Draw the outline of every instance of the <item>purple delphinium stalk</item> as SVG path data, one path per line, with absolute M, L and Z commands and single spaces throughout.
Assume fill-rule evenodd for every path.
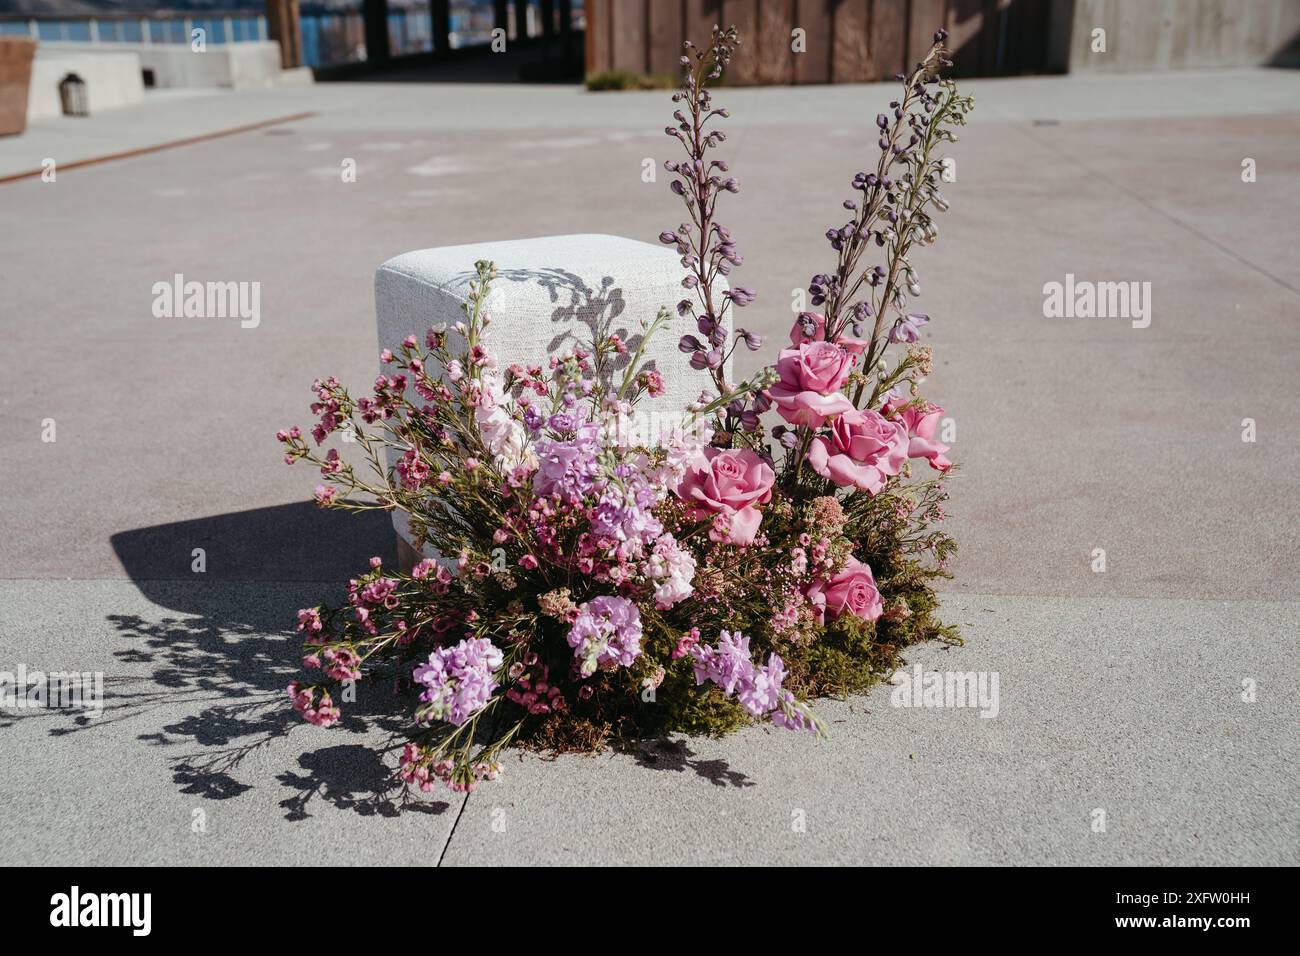
M 929 316 L 922 313 L 910 313 L 897 319 L 889 334 L 889 342 L 909 344 L 917 342 L 919 338 L 919 329 L 929 323 Z
M 964 124 L 972 99 L 958 95 L 950 81 L 939 82 L 938 69 L 952 65 L 944 45 L 948 34 L 942 29 L 934 33 L 932 48 L 907 76 L 899 75 L 904 87 L 901 97 L 890 103 L 890 113 L 877 115 L 879 154 L 874 172 L 857 172 L 851 185 L 857 196 L 842 203 L 852 214 L 847 223 L 827 229 L 826 236 L 838 259 L 834 273 L 814 275 L 807 287 L 813 304 L 825 313 L 825 339 L 835 342 L 851 328 L 858 339 L 866 317 L 875 316 L 861 369 L 871 375 L 889 342 L 913 343 L 929 316 L 906 310 L 907 300 L 921 295 L 917 274 L 908 256 L 913 245 L 928 245 L 937 238 L 930 210 L 945 211 L 949 205 L 937 188 L 948 172 L 941 158 L 932 152 L 940 143 L 956 141 L 951 128 Z M 872 248 L 883 250 L 885 265 L 862 265 L 863 253 Z M 867 404 L 872 406 L 882 390 L 880 376 Z M 861 408 L 862 382 L 854 395 L 854 404 Z M 898 318 L 885 324 L 891 312 Z
M 489 703 L 497 686 L 494 673 L 503 663 L 503 653 L 487 638 L 468 638 L 453 646 L 440 648 L 431 653 L 427 662 L 416 667 L 413 673 L 414 680 L 425 687 L 419 698 L 426 704 L 420 710 L 419 718 L 444 720 L 458 727 Z
M 939 69 L 951 65 L 944 44 L 948 34 L 942 29 L 935 33 L 933 46 L 908 75 L 898 77 L 904 86 L 900 98 L 890 103 L 891 114 L 877 115 L 879 153 L 874 172 L 857 172 L 850 185 L 857 195 L 843 202 L 850 219 L 825 231 L 826 238 L 838 257 L 834 271 L 812 276 L 807 289 L 813 306 L 819 308 L 816 338 L 835 343 L 853 339 L 861 353 L 851 401 L 855 407 L 877 409 L 880 395 L 905 378 L 921 359 L 911 353 L 891 369 L 882 357 L 889 343 L 914 344 L 929 316 L 907 310 L 908 300 L 922 293 L 909 254 L 914 246 L 925 246 L 938 239 L 931 213 L 948 209 L 947 200 L 939 193 L 939 183 L 949 178 L 949 168 L 937 151 L 942 143 L 956 141 L 953 128 L 963 125 L 972 105 L 971 97 L 959 96 L 951 80 L 939 80 Z M 786 450 L 786 473 L 797 483 L 816 433 L 813 427 L 800 424 L 793 434 L 783 429 L 779 437 Z M 867 250 L 881 250 L 885 265 L 865 262 Z
M 574 649 L 583 677 L 590 676 L 601 665 L 630 666 L 641 653 L 642 625 L 639 611 L 633 601 L 615 596 L 599 596 L 579 606 L 578 613 L 567 635 L 568 644 Z
M 678 139 L 687 152 L 687 161 L 665 161 L 665 169 L 674 175 L 669 188 L 684 201 L 690 221 L 658 235 L 662 243 L 675 246 L 688 273 L 681 284 L 694 293 L 695 301 L 685 298 L 678 305 L 678 315 L 694 317 L 700 338 L 690 335 L 683 336 L 678 347 L 691 354 L 691 368 L 709 371 L 721 396 L 727 393 L 727 384 L 722 370 L 728 358 L 742 342 L 750 351 L 760 348 L 763 340 L 757 334 L 738 327 L 729 338 L 724 321 L 728 308 L 743 308 L 755 300 L 755 291 L 737 285 L 717 297 L 712 286 L 718 276 L 728 277 L 743 261 L 731 232 L 714 219 L 716 202 L 722 193 L 737 193 L 740 189 L 725 160 L 708 158 L 708 152 L 725 141 L 725 133 L 708 125 L 729 116 L 727 109 L 714 106 L 707 82 L 720 78 L 739 42 L 735 27 L 724 30 L 715 27 L 711 46 L 701 49 L 688 41 L 681 59 L 683 87 L 673 95 L 673 101 L 686 107 L 673 112 L 678 125 L 665 128 L 667 134 Z M 758 428 L 758 415 L 744 415 L 746 400 L 738 399 L 738 409 L 726 408 L 722 436 L 741 428 L 752 432 Z

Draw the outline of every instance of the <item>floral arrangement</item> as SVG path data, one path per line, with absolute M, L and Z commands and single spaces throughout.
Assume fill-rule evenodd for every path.
M 720 79 L 739 41 L 734 28 L 715 31 L 709 48 L 687 44 L 673 127 L 686 158 L 665 164 L 687 220 L 658 238 L 681 253 L 687 298 L 643 322 L 637 348 L 613 334 L 530 365 L 501 366 L 494 357 L 487 300 L 496 269 L 479 261 L 460 323 L 411 336 L 380 359 L 388 368 L 369 395 L 354 400 L 334 377 L 314 382 L 312 444 L 297 427 L 279 432 L 289 462 L 306 461 L 320 469 L 317 503 L 330 508 L 403 510 L 418 541 L 439 553 L 402 572 L 375 559 L 348 587 L 347 604 L 298 612 L 311 680 L 289 686 L 294 709 L 323 728 L 340 721 L 340 684 L 387 674 L 413 718 L 400 760 L 401 778 L 428 791 L 439 781 L 462 793 L 499 774 L 502 749 L 512 743 L 555 751 L 598 749 L 610 742 L 671 732 L 720 733 L 760 719 L 793 731 L 825 732 L 807 700 L 859 691 L 891 672 L 905 646 L 926 639 L 960 640 L 936 618 L 932 582 L 944 572 L 955 543 L 941 531 L 950 461 L 935 434 L 944 411 L 919 394 L 933 359 L 917 333 L 930 319 L 907 304 L 920 293 L 911 255 L 937 238 L 931 216 L 944 208 L 941 149 L 972 106 L 938 70 L 947 64 L 943 30 L 886 113 L 878 115 L 879 151 L 873 171 L 854 175 L 847 222 L 825 233 L 837 261 L 807 286 L 814 311 L 801 312 L 774 364 L 744 383 L 727 381 L 728 360 L 738 348 L 761 349 L 761 338 L 730 321 L 756 294 L 741 285 L 715 296 L 716 280 L 743 264 L 733 235 L 714 218 L 718 199 L 739 189 L 715 152 L 725 141 L 710 85 Z M 651 440 L 637 435 L 638 404 L 661 393 L 665 373 L 644 360 L 645 342 L 679 323 L 690 325 L 678 345 L 705 388 L 677 425 Z M 344 428 L 351 431 L 373 478 L 319 445 Z

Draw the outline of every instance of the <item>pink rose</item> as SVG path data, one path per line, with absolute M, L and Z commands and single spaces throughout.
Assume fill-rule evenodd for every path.
M 910 439 L 908 451 L 908 458 L 926 458 L 934 469 L 944 473 L 951 468 L 952 462 L 945 456 L 950 447 L 934 439 L 935 431 L 945 411 L 942 407 L 930 404 L 921 399 L 909 401 L 908 396 L 891 393 L 882 409 L 884 414 L 902 423 L 909 433 Z
M 899 474 L 908 456 L 908 431 L 902 421 L 892 421 L 872 410 L 859 411 L 855 409 L 842 414 L 831 422 L 829 434 L 814 439 L 809 449 L 807 459 L 814 471 L 841 486 L 852 485 L 874 496 L 882 490 L 888 477 Z
M 829 581 L 814 582 L 807 590 L 806 596 L 817 611 L 819 620 L 824 623 L 827 617 L 834 620 L 846 612 L 869 622 L 879 619 L 883 612 L 883 605 L 871 569 L 851 556 L 844 568 Z
M 776 369 L 780 380 L 768 389 L 768 393 L 783 417 L 792 424 L 819 427 L 829 417 L 851 410 L 854 406 L 839 390 L 852 370 L 854 356 L 836 345 L 825 342 L 814 342 L 780 352 Z
M 819 313 L 809 312 L 801 312 L 791 329 L 791 345 L 796 348 L 801 345 L 825 340 L 825 316 Z M 856 357 L 866 350 L 869 343 L 863 340 L 841 335 L 833 342 Z M 813 333 L 811 337 L 805 334 L 804 319 L 813 325 Z
M 775 477 L 772 468 L 750 449 L 723 449 L 707 447 L 687 465 L 685 474 L 677 490 L 678 496 L 716 514 L 725 515 L 730 531 L 726 539 L 735 544 L 746 545 L 753 543 L 762 516 L 757 506 L 770 500 Z M 711 531 L 710 537 L 719 541 L 722 536 Z

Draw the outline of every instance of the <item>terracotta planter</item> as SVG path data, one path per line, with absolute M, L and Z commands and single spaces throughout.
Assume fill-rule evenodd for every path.
M 32 70 L 32 64 L 37 44 L 32 38 L 0 37 L 0 135 L 11 135 L 23 132 L 26 126 L 29 92 Z

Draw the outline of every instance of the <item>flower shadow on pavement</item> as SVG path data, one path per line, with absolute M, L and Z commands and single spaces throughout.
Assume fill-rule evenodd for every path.
M 98 718 L 75 718 L 51 730 L 51 735 L 65 735 L 120 721 L 161 724 L 137 734 L 143 744 L 181 750 L 170 759 L 174 781 L 183 793 L 214 800 L 235 799 L 253 788 L 237 772 L 246 759 L 292 733 L 310 731 L 290 708 L 285 688 L 300 671 L 301 645 L 294 629 L 297 608 L 313 605 L 336 592 L 376 554 L 395 565 L 394 536 L 387 514 L 378 512 L 349 515 L 295 503 L 134 530 L 113 535 L 112 545 L 133 583 L 149 601 L 178 614 L 146 618 L 136 614 L 111 614 L 107 621 L 125 640 L 113 654 L 132 676 L 110 676 L 105 682 L 105 706 Z M 281 804 L 289 820 L 307 819 L 309 802 L 316 799 L 365 815 L 396 815 L 404 805 L 434 814 L 446 811 L 447 802 L 411 799 L 384 760 L 401 725 L 378 686 L 361 695 L 326 746 L 300 754 L 297 767 L 274 778 L 292 793 Z M 341 743 L 339 732 L 366 735 L 365 743 Z M 194 571 L 195 549 L 203 549 L 204 571 Z M 177 719 L 178 707 L 189 711 Z
M 387 513 L 348 514 L 320 509 L 310 502 L 263 508 L 114 534 L 112 544 L 131 581 L 148 601 L 175 614 L 110 614 L 106 623 L 119 634 L 113 654 L 128 674 L 105 677 L 103 713 L 93 718 L 47 709 L 19 719 L 51 719 L 50 736 L 65 736 L 124 721 L 142 728 L 135 739 L 148 746 L 168 748 L 173 780 L 180 792 L 208 800 L 237 799 L 254 788 L 240 766 L 290 734 L 321 734 L 293 713 L 284 689 L 301 671 L 301 641 L 294 630 L 297 609 L 340 598 L 347 580 L 365 567 L 373 554 L 395 566 L 394 535 Z M 288 820 L 306 820 L 316 799 L 365 816 L 393 816 L 403 811 L 442 814 L 450 804 L 411 793 L 394 773 L 395 753 L 401 748 L 406 720 L 381 683 L 358 684 L 358 700 L 344 708 L 344 720 L 325 734 L 328 744 L 301 752 L 273 778 L 289 792 L 280 803 Z M 751 786 L 752 780 L 718 760 L 696 761 L 684 742 L 647 740 L 625 748 L 643 768 L 695 773 L 718 786 Z M 190 570 L 195 548 L 205 549 L 206 571 Z
M 707 780 L 715 786 L 741 788 L 755 786 L 755 782 L 745 774 L 731 769 L 726 761 L 719 759 L 703 760 L 695 759 L 695 752 L 689 749 L 685 740 L 673 739 L 640 742 L 628 748 L 628 752 L 639 766 L 648 769 L 681 773 L 690 771 Z

